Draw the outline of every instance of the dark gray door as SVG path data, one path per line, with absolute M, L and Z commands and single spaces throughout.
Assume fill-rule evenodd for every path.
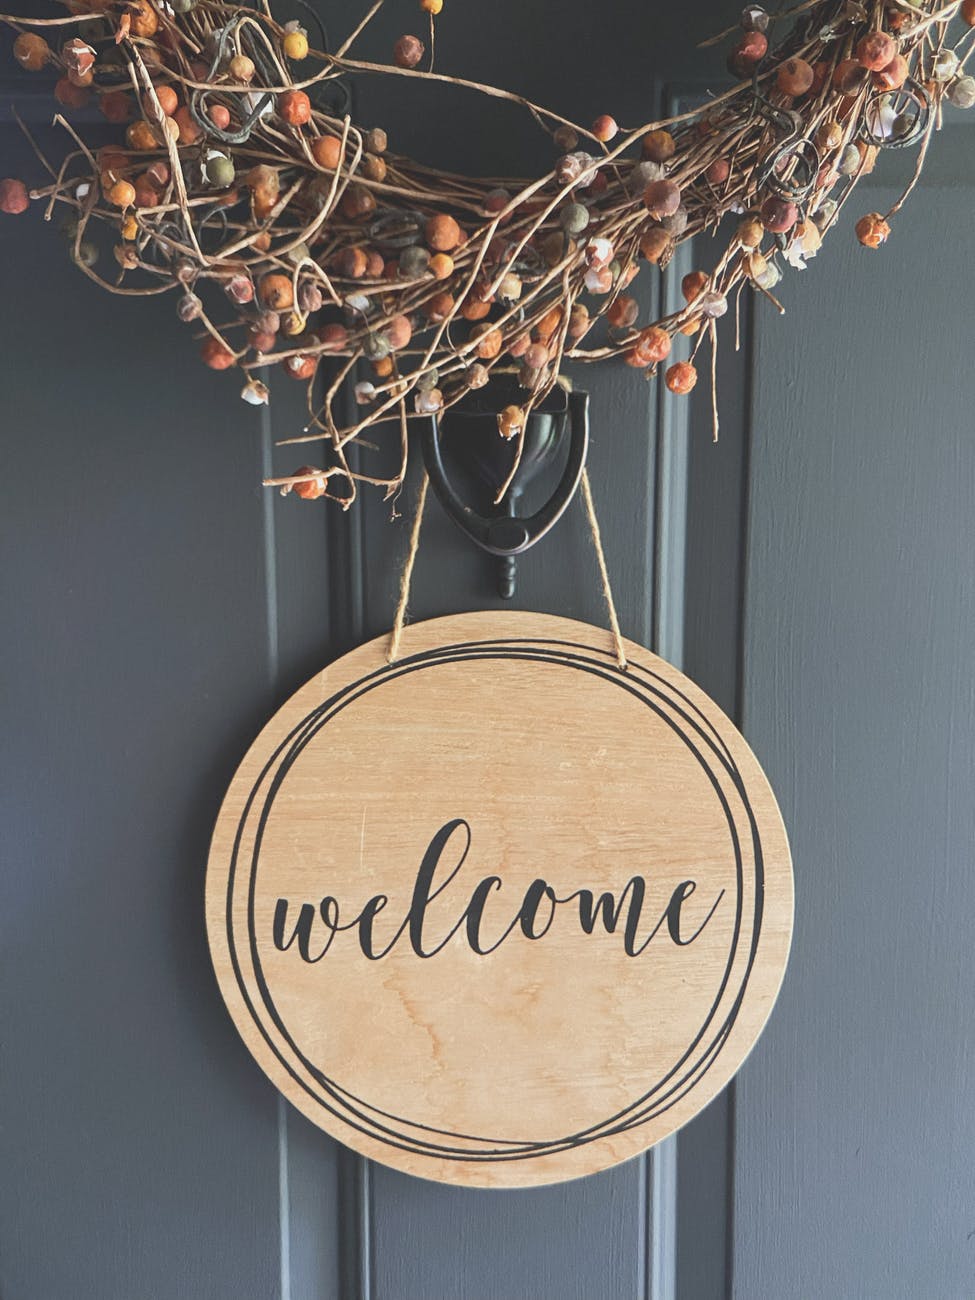
M 0 225 L 2 259 L 4 872 L 0 876 L 0 1294 L 7 1300 L 701 1300 L 963 1299 L 975 1295 L 975 1121 L 972 1110 L 972 982 L 975 579 L 970 559 L 975 474 L 969 273 L 975 161 L 970 128 L 951 124 L 934 144 L 932 169 L 882 254 L 861 251 L 846 220 L 811 267 L 782 285 L 785 319 L 762 302 L 746 312 L 743 353 L 721 358 L 722 441 L 713 448 L 705 409 L 675 407 L 620 366 L 576 376 L 593 394 L 592 478 L 624 630 L 680 664 L 740 721 L 778 790 L 795 849 L 798 903 L 793 961 L 769 1029 L 727 1095 L 647 1158 L 572 1185 L 515 1193 L 459 1191 L 397 1175 L 343 1151 L 278 1099 L 243 1047 L 221 1005 L 207 957 L 201 897 L 208 836 L 225 783 L 262 720 L 323 662 L 389 626 L 407 528 L 374 499 L 347 516 L 261 491 L 275 432 L 300 422 L 300 394 L 276 384 L 272 425 L 237 402 L 235 381 L 200 368 L 168 302 L 109 299 L 70 268 L 56 231 L 26 217 Z M 610 109 L 625 123 L 646 118 L 649 105 L 723 84 L 719 56 L 694 52 L 693 41 L 734 21 L 735 5 L 531 4 L 494 0 L 491 41 L 483 39 L 484 7 L 454 4 L 437 45 L 442 66 L 507 84 L 582 119 Z M 482 171 L 537 168 L 541 156 L 529 125 L 501 108 L 486 128 L 479 105 L 422 92 L 394 114 L 378 83 L 361 88 L 361 118 L 386 124 L 401 148 Z M 516 604 L 599 622 L 604 618 L 588 534 L 577 506 L 553 540 L 523 561 Z M 431 504 L 415 581 L 415 618 L 496 604 L 491 572 Z M 856 211 L 887 207 L 906 161 L 879 170 Z M 8 116 L 0 128 L 5 174 L 24 170 L 28 157 Z M 658 302 L 710 247 L 702 246 L 641 292 Z M 13 76 L 3 97 L 36 121 L 48 113 Z

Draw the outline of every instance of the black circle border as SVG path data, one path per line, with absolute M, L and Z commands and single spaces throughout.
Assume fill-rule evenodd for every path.
M 671 680 L 632 660 L 623 673 L 608 654 L 581 643 L 543 638 L 516 638 L 454 643 L 407 656 L 347 684 L 304 717 L 277 747 L 263 767 L 248 796 L 238 824 L 228 876 L 226 920 L 229 950 L 238 989 L 256 1027 L 278 1062 L 316 1105 L 345 1125 L 371 1139 L 412 1154 L 471 1163 L 537 1159 L 637 1128 L 666 1112 L 692 1090 L 714 1064 L 738 1016 L 758 950 L 764 902 L 764 859 L 756 819 L 738 766 L 711 720 Z M 738 891 L 734 937 L 726 971 L 709 1016 L 682 1059 L 652 1089 L 616 1115 L 577 1134 L 545 1142 L 516 1142 L 452 1133 L 387 1114 L 331 1081 L 302 1055 L 278 1015 L 262 972 L 253 921 L 257 860 L 271 805 L 289 769 L 307 744 L 330 719 L 362 695 L 407 672 L 448 662 L 492 658 L 518 658 L 586 670 L 623 688 L 653 710 L 691 750 L 711 780 L 728 822 L 735 850 Z M 634 674 L 646 679 L 642 688 L 680 716 L 714 755 L 746 811 L 754 856 L 755 904 L 747 966 L 731 1009 L 702 1056 L 658 1102 L 632 1115 L 670 1080 L 696 1048 L 725 995 L 741 932 L 743 866 L 738 831 L 718 782 L 696 746 L 657 702 L 634 687 Z M 271 1037 L 254 1006 L 243 978 L 234 931 L 232 903 L 241 844 L 259 789 L 281 758 L 266 795 L 254 841 L 248 885 L 248 936 L 253 972 L 266 1013 L 306 1071 L 335 1105 L 330 1105 L 299 1075 Z M 478 1150 L 446 1146 L 405 1135 L 376 1122 L 356 1107 L 416 1130 L 472 1142 L 490 1143 L 494 1149 Z M 688 711 L 666 697 L 661 687 L 672 692 Z

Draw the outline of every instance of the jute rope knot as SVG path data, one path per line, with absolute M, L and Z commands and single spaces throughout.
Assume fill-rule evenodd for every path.
M 400 577 L 398 600 L 386 655 L 387 662 L 392 665 L 398 658 L 407 612 L 413 571 L 419 547 L 421 528 L 426 504 L 429 480 L 425 470 L 421 482 L 407 551 Z M 600 574 L 602 589 L 615 648 L 617 665 L 624 672 L 628 666 L 626 653 L 612 590 L 587 469 L 583 468 L 581 479 L 581 491 Z

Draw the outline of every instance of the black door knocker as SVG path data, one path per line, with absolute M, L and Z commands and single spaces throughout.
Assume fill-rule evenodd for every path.
M 500 377 L 484 388 L 470 393 L 438 419 L 436 415 L 421 426 L 422 453 L 430 482 L 444 510 L 474 543 L 501 559 L 498 581 L 499 596 L 509 600 L 515 593 L 517 556 L 535 545 L 561 517 L 577 490 L 585 464 L 588 445 L 588 393 L 567 391 L 557 384 L 529 415 L 525 428 L 522 455 L 512 482 L 500 503 L 494 497 L 514 467 L 518 440 L 500 437 L 497 414 L 507 405 L 524 402 L 524 393 L 513 378 Z M 527 518 L 517 511 L 525 488 L 544 470 L 554 464 L 565 443 L 567 428 L 569 437 L 566 460 L 560 479 L 546 503 Z M 469 504 L 459 494 L 453 480 L 459 476 L 475 504 Z M 444 465 L 445 455 L 451 466 L 450 477 Z

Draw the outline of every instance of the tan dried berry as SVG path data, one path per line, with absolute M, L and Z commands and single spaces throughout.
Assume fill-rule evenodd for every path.
M 749 216 L 742 219 L 736 232 L 738 240 L 745 249 L 755 249 L 760 245 L 765 235 L 765 227 L 757 217 Z
M 794 97 L 803 95 L 812 87 L 814 80 L 814 74 L 812 66 L 806 61 L 795 56 L 781 64 L 777 72 L 776 81 L 777 89 L 783 94 Z
M 673 247 L 673 241 L 671 235 L 661 226 L 652 226 L 641 236 L 640 247 L 641 253 L 646 260 L 654 264 L 659 263 L 664 255 Z
M 256 68 L 252 59 L 245 55 L 235 55 L 228 64 L 228 73 L 233 82 L 249 84 L 256 74 Z
M 342 143 L 340 139 L 333 136 L 321 136 L 312 141 L 310 147 L 313 158 L 318 165 L 326 170 L 333 171 L 337 169 L 342 159 Z
M 827 153 L 837 150 L 843 142 L 844 136 L 843 129 L 839 122 L 832 120 L 827 120 L 820 124 L 815 135 L 815 143 L 820 152 Z
M 658 129 L 650 132 L 643 137 L 641 146 L 643 157 L 648 160 L 659 164 L 663 164 L 673 157 L 676 151 L 676 143 L 672 133 L 662 129 Z
M 26 71 L 40 71 L 48 61 L 51 55 L 50 47 L 44 38 L 33 33 L 22 33 L 16 38 L 13 48 L 13 52 L 17 61 Z

